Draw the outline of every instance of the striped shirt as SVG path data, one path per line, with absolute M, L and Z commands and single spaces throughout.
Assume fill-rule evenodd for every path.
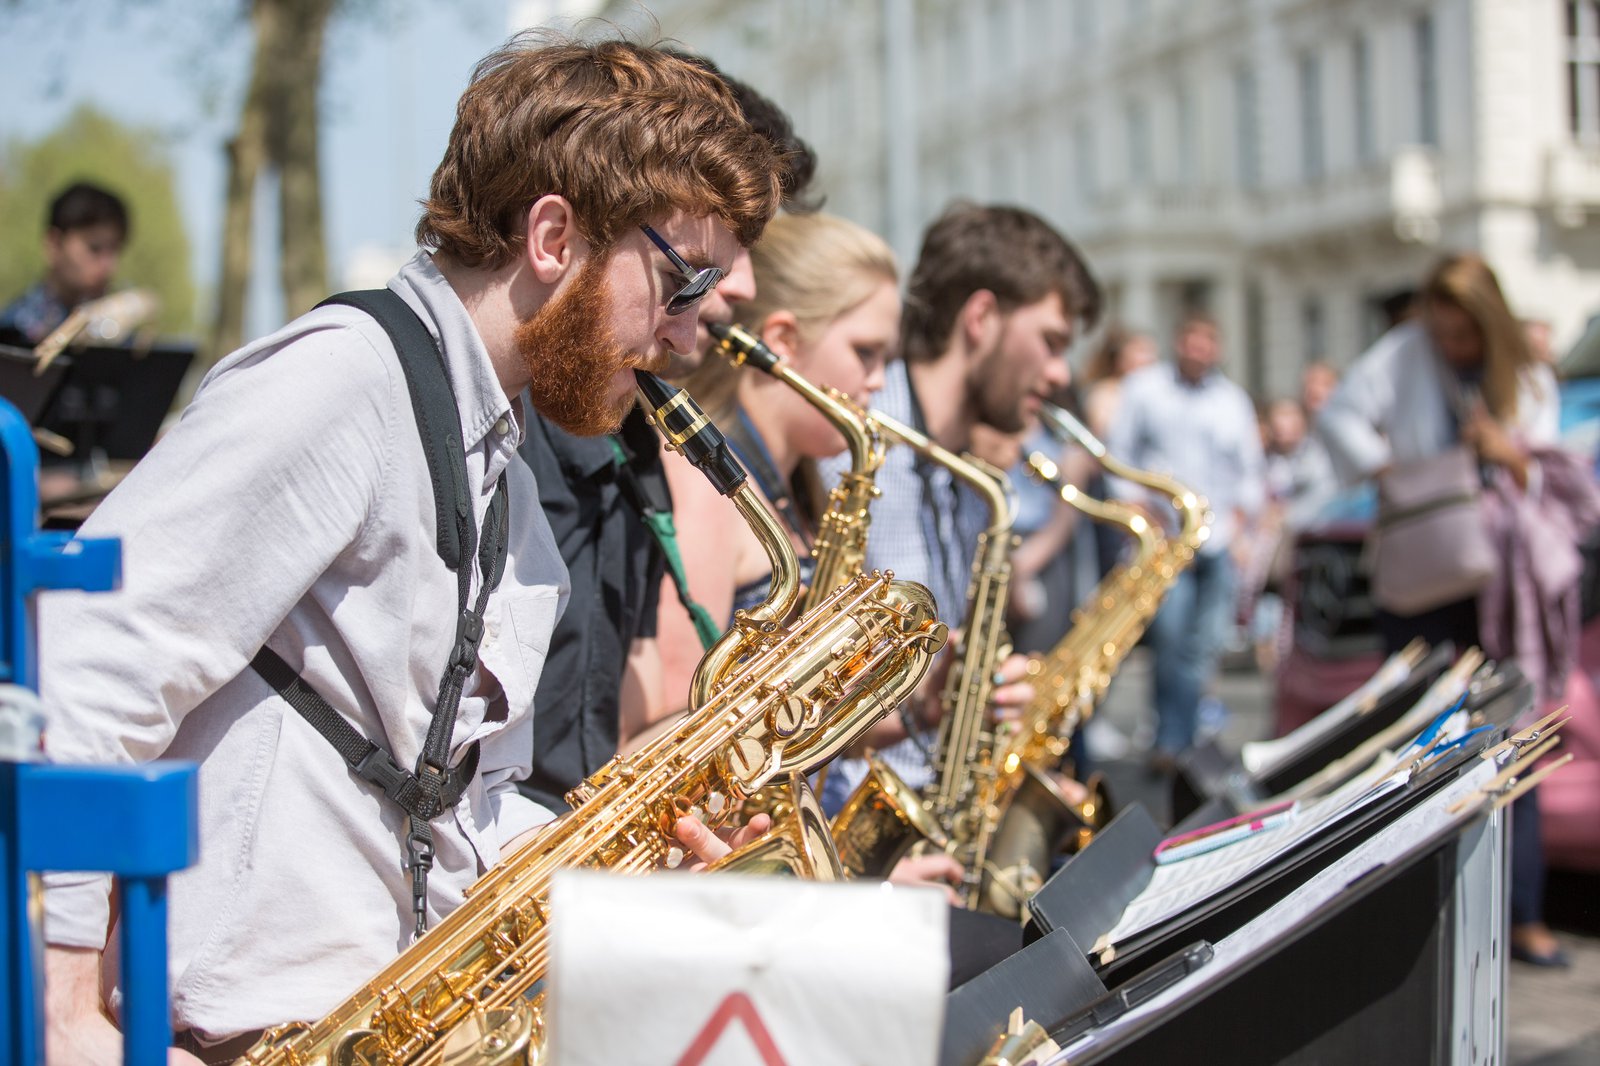
M 925 584 L 934 595 L 940 619 L 953 628 L 963 624 L 971 566 L 978 536 L 990 521 L 984 502 L 946 469 L 920 457 L 907 446 L 891 447 L 875 481 L 882 493 L 872 506 L 866 565 L 869 569 L 892 570 L 896 578 Z M 931 751 L 937 735 L 931 732 L 887 746 L 878 755 L 912 787 L 921 789 L 932 780 L 933 770 L 924 751 Z M 875 398 L 873 408 L 917 429 L 924 429 L 905 363 L 897 360 L 887 368 L 884 387 Z M 826 780 L 821 801 L 830 812 L 838 810 L 865 775 L 867 766 L 863 759 L 840 759 L 832 766 Z M 821 463 L 824 483 L 831 483 L 849 469 L 847 455 Z

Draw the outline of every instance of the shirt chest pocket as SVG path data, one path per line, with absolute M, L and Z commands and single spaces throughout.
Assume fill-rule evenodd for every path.
M 558 589 L 550 586 L 523 586 L 508 590 L 495 597 L 499 601 L 498 614 L 491 624 L 486 618 L 485 640 L 482 652 L 485 663 L 500 681 L 513 716 L 532 708 L 535 693 L 546 662 L 553 630 L 557 620 L 560 598 Z

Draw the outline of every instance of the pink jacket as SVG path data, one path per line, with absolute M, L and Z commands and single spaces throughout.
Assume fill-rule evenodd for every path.
M 1480 500 L 1490 539 L 1504 563 L 1480 593 L 1479 610 L 1482 650 L 1495 659 L 1514 659 L 1535 687 L 1540 705 L 1561 698 L 1568 674 L 1577 662 L 1580 618 L 1579 585 L 1583 564 L 1578 545 L 1600 520 L 1600 490 L 1584 461 L 1560 448 L 1533 448 L 1536 470 L 1527 493 L 1518 488 L 1508 471 L 1497 467 Z

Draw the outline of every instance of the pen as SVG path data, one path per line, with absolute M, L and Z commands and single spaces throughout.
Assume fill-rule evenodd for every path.
M 1158 848 L 1154 856 L 1155 863 L 1163 865 L 1198 856 L 1250 837 L 1260 832 L 1274 828 L 1288 821 L 1293 815 L 1293 810 L 1285 809 L 1272 814 L 1265 815 L 1243 824 L 1188 841 Z

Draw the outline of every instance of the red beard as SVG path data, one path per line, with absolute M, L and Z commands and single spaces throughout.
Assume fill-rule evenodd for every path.
M 566 291 L 516 327 L 513 341 L 530 375 L 529 391 L 534 409 L 565 431 L 580 436 L 595 436 L 615 431 L 635 401 L 631 391 L 615 403 L 611 401 L 612 383 L 618 374 L 636 362 L 616 341 L 610 327 L 611 295 L 603 277 L 607 262 L 602 257 L 590 256 Z

